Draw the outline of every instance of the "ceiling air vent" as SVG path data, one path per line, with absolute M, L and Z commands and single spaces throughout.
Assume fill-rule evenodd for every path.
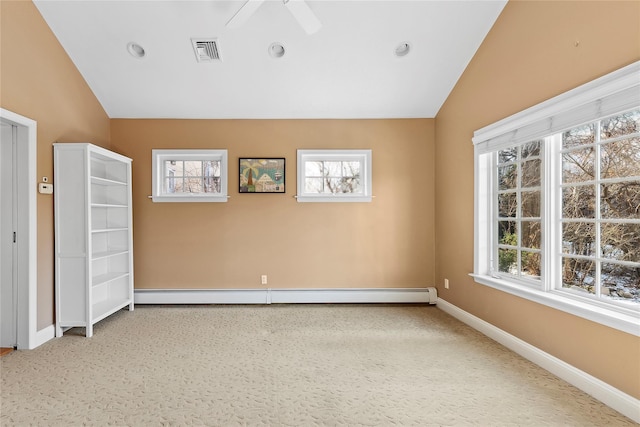
M 211 62 L 217 60 L 221 60 L 217 43 L 217 39 L 192 39 L 192 42 L 197 61 L 200 62 Z

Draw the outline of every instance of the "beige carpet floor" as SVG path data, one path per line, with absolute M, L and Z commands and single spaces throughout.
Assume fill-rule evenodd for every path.
M 97 324 L 92 338 L 82 337 L 83 329 L 74 329 L 34 350 L 14 352 L 1 358 L 0 425 L 73 426 L 77 425 L 158 426 L 191 425 L 236 426 L 632 426 L 634 422 L 430 305 L 272 305 L 268 306 L 137 306 L 134 312 L 124 310 Z

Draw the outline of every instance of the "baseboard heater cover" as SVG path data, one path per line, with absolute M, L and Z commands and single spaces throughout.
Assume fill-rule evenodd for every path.
M 433 287 L 426 288 L 366 288 L 290 289 L 138 289 L 134 291 L 135 304 L 264 304 L 287 303 L 420 303 L 437 304 L 437 290 Z

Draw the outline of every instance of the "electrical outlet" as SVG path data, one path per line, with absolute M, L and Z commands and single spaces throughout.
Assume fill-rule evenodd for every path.
M 44 194 L 53 194 L 53 184 L 41 183 L 39 183 L 38 190 L 39 193 Z
M 267 275 L 262 275 L 261 278 L 261 283 L 262 285 L 266 285 L 268 284 Z
M 449 280 L 445 278 L 444 281 L 444 287 L 445 289 L 449 289 Z

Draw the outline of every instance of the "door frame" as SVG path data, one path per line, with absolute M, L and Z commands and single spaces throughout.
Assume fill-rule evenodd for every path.
M 37 155 L 37 122 L 28 118 L 4 109 L 0 107 L 0 121 L 19 127 L 26 132 L 26 138 L 18 138 L 17 147 L 17 171 L 18 187 L 17 208 L 18 212 L 17 227 L 19 245 L 17 250 L 19 279 L 17 293 L 17 349 L 32 349 L 49 340 L 48 333 L 38 335 L 37 324 L 37 179 L 36 175 Z

